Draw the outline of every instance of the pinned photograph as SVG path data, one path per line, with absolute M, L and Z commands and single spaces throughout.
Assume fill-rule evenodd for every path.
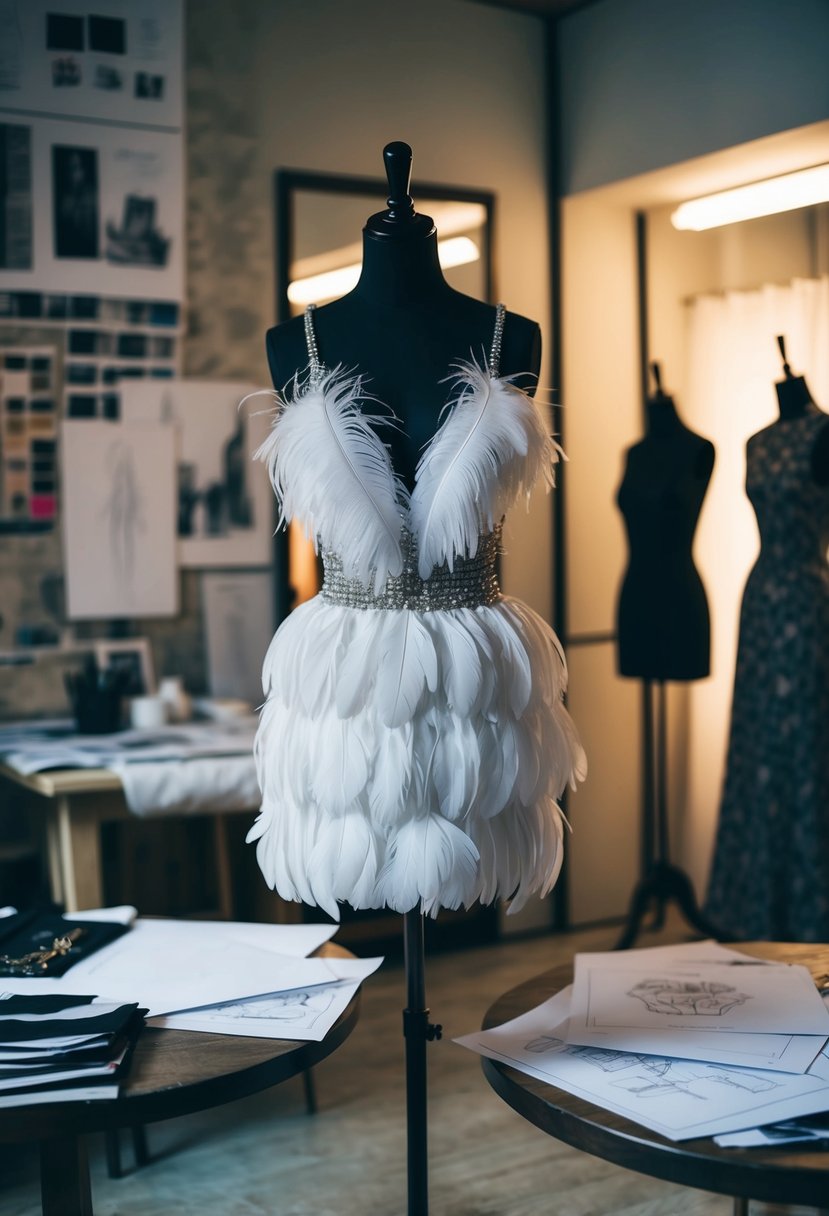
M 107 64 L 96 64 L 94 79 L 94 87 L 109 91 L 118 91 L 123 89 L 124 83 L 123 72 Z
M 122 215 L 118 223 L 108 220 L 106 226 L 106 243 L 105 256 L 109 262 L 121 265 L 148 266 L 162 267 L 166 265 L 170 247 L 170 239 L 162 233 L 156 222 L 157 199 L 128 194 L 124 200 Z
M 99 185 L 97 148 L 54 145 L 52 149 L 54 248 L 56 258 L 79 259 L 96 259 L 99 255 Z
M 78 61 L 71 56 L 63 56 L 52 60 L 52 83 L 54 87 L 72 87 L 81 85 L 82 75 L 81 67 Z
M 33 255 L 33 203 L 31 149 L 31 127 L 21 124 L 1 123 L 0 128 L 0 175 L 4 183 L 4 204 L 0 211 L 0 269 L 31 270 Z

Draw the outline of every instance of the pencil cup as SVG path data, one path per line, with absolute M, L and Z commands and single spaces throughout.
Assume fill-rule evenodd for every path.
M 165 725 L 167 721 L 167 706 L 162 697 L 155 695 L 133 697 L 130 702 L 130 717 L 132 728 L 142 730 L 153 730 Z

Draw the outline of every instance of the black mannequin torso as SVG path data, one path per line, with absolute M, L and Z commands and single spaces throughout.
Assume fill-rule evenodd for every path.
M 698 517 L 714 464 L 713 444 L 689 429 L 679 420 L 673 400 L 660 391 L 647 402 L 647 430 L 644 439 L 629 449 L 617 501 L 625 520 L 629 549 L 629 563 L 621 590 L 618 608 L 618 666 L 621 675 L 657 680 L 692 680 L 708 675 L 710 662 L 710 623 L 705 591 L 692 560 L 692 545 Z
M 808 413 L 820 412 L 818 407 L 813 401 L 804 377 L 787 374 L 786 379 L 775 384 L 780 414 L 780 421 L 784 422 L 801 417 Z M 820 486 L 829 486 L 829 416 L 826 424 L 820 429 L 814 442 L 811 455 L 811 469 L 816 484 Z
M 365 391 L 391 408 L 399 421 L 399 428 L 389 428 L 383 437 L 390 447 L 394 468 L 411 490 L 420 451 L 438 429 L 440 412 L 451 395 L 452 364 L 472 358 L 484 365 L 489 357 L 495 321 L 494 307 L 455 291 L 445 282 L 438 260 L 437 235 L 432 222 L 412 212 L 389 222 L 389 212 L 371 218 L 364 231 L 364 254 L 360 281 L 348 295 L 314 310 L 314 322 L 321 361 L 330 369 L 340 365 L 366 375 Z M 540 367 L 541 339 L 538 324 L 509 312 L 505 322 L 500 372 L 504 375 L 518 374 L 520 386 L 531 392 Z M 280 392 L 298 372 L 301 377 L 308 365 L 302 316 L 267 331 L 267 352 L 274 385 Z

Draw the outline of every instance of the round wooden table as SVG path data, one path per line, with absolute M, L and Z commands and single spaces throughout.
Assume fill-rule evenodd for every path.
M 768 1149 L 720 1149 L 711 1138 L 673 1142 L 623 1117 L 535 1079 L 499 1062 L 483 1057 L 482 1066 L 488 1082 L 500 1097 L 522 1116 L 558 1140 L 613 1163 L 650 1176 L 735 1197 L 735 1212 L 746 1212 L 748 1199 L 829 1208 L 829 1152 L 797 1146 Z M 488 1029 L 527 1012 L 573 981 L 571 964 L 544 973 L 503 995 L 487 1012 L 482 1028 Z M 769 943 L 740 943 L 738 949 L 757 957 L 806 965 L 822 988 L 829 983 L 829 945 Z
M 359 990 L 322 1041 L 313 1042 L 267 1039 L 145 1028 L 137 1041 L 131 1067 L 117 1100 L 71 1101 L 0 1110 L 0 1143 L 40 1142 L 42 1205 L 44 1216 L 92 1216 L 91 1190 L 85 1136 L 91 1133 L 138 1126 L 196 1112 L 260 1092 L 311 1068 L 336 1050 L 350 1034 L 358 1021 Z M 328 942 L 314 954 L 324 957 L 354 957 L 349 951 Z

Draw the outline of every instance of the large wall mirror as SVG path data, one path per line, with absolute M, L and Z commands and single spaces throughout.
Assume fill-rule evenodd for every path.
M 282 322 L 302 311 L 308 303 L 323 303 L 347 293 L 357 281 L 362 255 L 362 229 L 369 215 L 384 208 L 387 188 L 384 180 L 283 170 L 276 174 L 277 319 Z M 433 218 L 438 232 L 441 264 L 448 282 L 458 291 L 488 301 L 493 301 L 492 258 L 493 194 L 442 185 L 414 183 L 416 210 Z
M 276 174 L 276 316 L 281 323 L 302 312 L 309 303 L 322 305 L 349 292 L 358 279 L 362 257 L 362 230 L 369 215 L 385 208 L 388 187 L 384 180 L 280 169 Z M 433 218 L 438 234 L 441 265 L 448 283 L 457 291 L 494 303 L 492 244 L 495 200 L 493 194 L 444 185 L 415 182 L 413 188 L 416 209 Z M 288 544 L 278 547 L 280 616 L 316 593 L 320 575 L 314 550 L 299 528 L 289 529 Z

